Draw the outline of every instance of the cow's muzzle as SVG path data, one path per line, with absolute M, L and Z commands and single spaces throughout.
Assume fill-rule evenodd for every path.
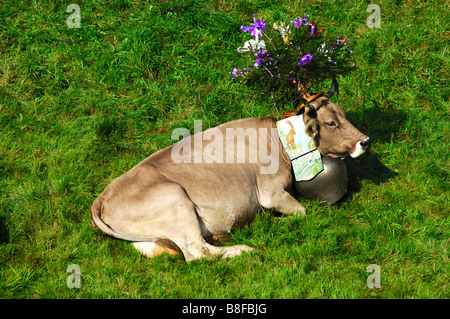
M 367 137 L 367 138 L 361 141 L 359 141 L 356 143 L 355 150 L 349 154 L 353 158 L 355 158 L 361 155 L 366 152 L 369 148 L 371 144 L 371 141 L 369 137 Z

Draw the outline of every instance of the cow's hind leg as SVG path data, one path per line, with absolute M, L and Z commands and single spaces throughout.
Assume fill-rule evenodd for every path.
M 151 258 L 159 256 L 164 253 L 168 253 L 170 255 L 176 255 L 182 253 L 179 247 L 178 247 L 170 240 L 157 239 L 151 242 L 134 242 L 133 245 L 135 248 L 145 256 Z
M 192 248 L 186 248 L 191 249 L 190 253 L 187 255 L 186 260 L 189 261 L 200 258 L 204 257 L 208 257 L 210 258 L 219 255 L 223 258 L 232 258 L 240 255 L 244 251 L 251 251 L 255 250 L 255 249 L 246 245 L 238 245 L 226 247 L 217 247 L 206 243 L 201 250 L 204 254 L 200 253 L 199 255 L 198 251 L 192 251 Z M 164 253 L 168 253 L 170 255 L 175 255 L 183 252 L 172 242 L 168 240 L 157 240 L 150 242 L 134 242 L 133 245 L 137 250 L 145 256 L 151 258 L 159 256 Z M 167 243 L 171 242 L 171 244 Z M 194 258 L 190 257 L 193 256 Z
M 134 215 L 134 222 L 128 225 L 128 229 L 121 230 L 127 234 L 138 228 L 140 229 L 139 234 L 153 239 L 148 242 L 137 242 L 133 243 L 134 247 L 147 257 L 154 257 L 166 252 L 173 255 L 181 250 L 187 262 L 201 258 L 212 258 L 219 255 L 225 257 L 234 257 L 238 255 L 243 251 L 249 251 L 254 249 L 245 245 L 240 245 L 225 247 L 217 247 L 207 243 L 202 234 L 198 216 L 195 209 L 195 206 L 183 188 L 177 183 L 167 181 L 159 183 L 154 189 L 147 189 L 147 196 L 140 197 L 140 204 L 143 207 L 151 207 L 149 215 L 144 214 Z

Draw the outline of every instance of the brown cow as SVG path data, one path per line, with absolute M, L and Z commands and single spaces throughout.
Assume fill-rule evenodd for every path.
M 305 208 L 291 195 L 294 179 L 290 161 L 278 137 L 275 118 L 266 117 L 235 120 L 185 138 L 177 143 L 153 154 L 138 164 L 128 172 L 112 181 L 94 202 L 92 208 L 93 223 L 105 234 L 131 242 L 140 252 L 149 257 L 153 257 L 163 252 L 176 253 L 181 252 L 187 261 L 219 255 L 223 257 L 233 257 L 254 249 L 245 245 L 218 247 L 207 243 L 206 238 L 230 232 L 234 226 L 251 222 L 262 207 L 286 214 L 305 214 Z M 329 101 L 330 92 L 310 103 L 302 116 L 309 134 L 313 135 L 318 149 L 323 156 L 342 158 L 348 154 L 356 158 L 368 149 L 370 140 L 345 119 L 345 114 L 341 108 Z M 187 135 L 182 129 L 179 134 Z

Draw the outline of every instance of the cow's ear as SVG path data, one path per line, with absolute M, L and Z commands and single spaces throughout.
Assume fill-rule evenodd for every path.
M 311 137 L 315 137 L 319 132 L 318 131 L 318 125 L 316 120 L 314 119 L 309 119 L 305 126 L 305 133 Z

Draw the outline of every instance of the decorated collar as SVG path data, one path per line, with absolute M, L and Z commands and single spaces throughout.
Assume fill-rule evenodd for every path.
M 283 146 L 291 161 L 296 181 L 307 181 L 312 179 L 323 170 L 323 165 L 321 155 L 316 147 L 313 139 L 305 133 L 305 125 L 303 121 L 302 115 L 295 115 L 282 119 L 276 123 L 279 136 Z

